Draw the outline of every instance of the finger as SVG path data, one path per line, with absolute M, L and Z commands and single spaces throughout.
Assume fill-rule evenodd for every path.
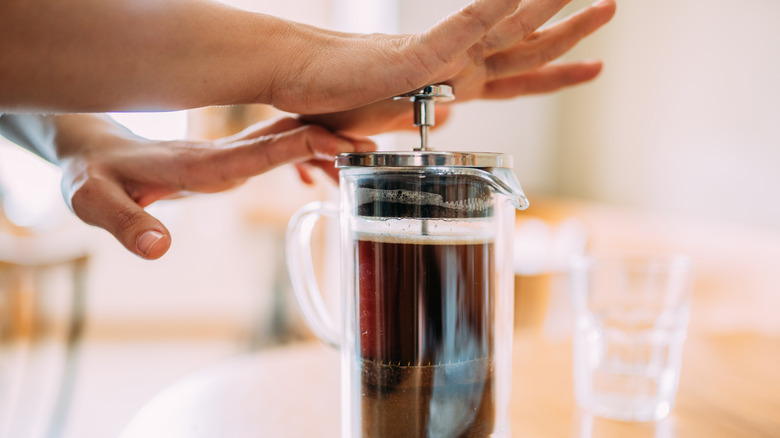
M 306 125 L 286 132 L 235 142 L 229 148 L 206 151 L 200 154 L 188 156 L 177 162 L 171 171 L 170 178 L 183 181 L 184 189 L 198 191 L 208 191 L 210 187 L 220 187 L 228 181 L 247 178 L 267 171 L 282 164 L 316 158 L 332 160 L 338 153 L 355 151 L 365 147 L 362 140 L 349 140 L 334 134 L 321 127 L 313 125 Z
M 131 252 L 145 259 L 157 259 L 166 253 L 170 246 L 171 242 L 170 234 L 162 223 L 147 213 L 126 194 L 123 189 L 110 180 L 95 178 L 88 180 L 73 192 L 69 201 L 74 212 L 85 223 L 103 228 L 110 233 Z
M 377 147 L 376 143 L 372 139 L 365 135 L 358 134 L 353 132 L 345 131 L 339 131 L 335 134 L 351 143 L 354 148 L 354 150 L 346 152 L 366 152 L 375 151 Z
M 302 182 L 307 185 L 313 185 L 315 182 L 312 175 L 308 165 L 303 162 L 301 163 L 295 163 L 294 165 Z
M 334 160 L 313 159 L 304 163 L 309 170 L 313 167 L 318 168 L 335 182 L 339 182 L 339 170 L 335 165 Z M 349 140 L 355 147 L 354 152 L 369 152 L 377 150 L 377 145 L 370 139 L 366 137 L 356 135 L 352 133 L 342 132 L 338 132 L 339 135 Z
M 498 79 L 516 75 L 522 72 L 536 68 L 558 57 L 570 49 L 585 37 L 593 32 L 609 21 L 615 13 L 614 2 L 607 2 L 586 8 L 558 23 L 550 27 L 532 34 L 515 46 L 505 51 L 494 55 L 487 59 L 486 66 L 490 80 Z
M 484 37 L 487 32 L 517 8 L 519 0 L 475 0 L 457 12 L 451 15 L 424 34 L 418 41 L 418 48 L 422 49 L 420 60 L 430 71 L 437 71 L 465 52 L 478 41 Z
M 571 63 L 549 64 L 530 72 L 510 78 L 488 82 L 485 86 L 482 96 L 487 99 L 504 99 L 523 95 L 552 92 L 568 86 L 574 85 L 591 80 L 597 76 L 602 68 L 602 63 L 598 61 L 584 61 Z
M 338 182 L 339 178 L 339 169 L 335 167 L 334 162 L 330 161 L 322 160 L 312 160 L 306 163 L 309 165 L 307 166 L 316 167 L 323 171 L 328 177 L 334 181 Z
M 311 183 L 314 183 L 311 173 L 312 168 L 318 168 L 335 182 L 339 182 L 339 170 L 335 165 L 334 160 L 312 159 L 305 162 L 295 164 L 299 171 L 299 174 L 303 180 L 304 176 L 301 174 L 301 170 L 305 170 L 311 179 Z M 364 152 L 375 151 L 377 148 L 376 144 L 368 138 L 344 132 L 337 133 L 352 142 L 355 147 L 354 152 Z
M 489 54 L 497 53 L 514 45 L 535 31 L 572 0 L 530 0 L 521 3 L 514 13 L 496 25 L 485 37 L 482 42 Z M 611 2 L 614 0 L 606 0 Z
M 231 136 L 226 137 L 220 140 L 220 144 L 225 145 L 229 145 L 235 142 L 245 140 L 261 137 L 266 135 L 279 133 L 295 129 L 303 125 L 303 122 L 293 117 L 286 116 L 278 118 L 260 122 L 252 125 L 237 133 Z

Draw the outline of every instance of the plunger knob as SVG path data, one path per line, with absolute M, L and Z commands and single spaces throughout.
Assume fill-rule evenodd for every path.
M 414 125 L 420 127 L 420 146 L 419 150 L 427 150 L 429 128 L 435 125 L 435 101 L 449 102 L 455 99 L 452 87 L 444 84 L 436 84 L 432 85 L 428 85 L 420 89 L 394 97 L 397 99 L 410 99 L 414 104 Z

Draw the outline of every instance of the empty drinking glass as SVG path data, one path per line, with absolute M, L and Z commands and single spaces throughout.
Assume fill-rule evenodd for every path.
M 659 420 L 667 416 L 673 408 L 679 379 L 683 348 L 688 323 L 691 297 L 692 270 L 690 258 L 682 255 L 644 255 L 640 256 L 586 256 L 575 258 L 571 273 L 571 283 L 575 313 L 574 346 L 574 376 L 576 401 L 585 411 L 602 417 L 627 421 L 642 421 Z

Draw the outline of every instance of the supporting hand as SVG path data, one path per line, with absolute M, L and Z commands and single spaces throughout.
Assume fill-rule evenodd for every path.
M 62 184 L 65 197 L 74 213 L 85 222 L 105 229 L 112 234 L 130 251 L 144 258 L 157 259 L 167 251 L 171 243 L 170 234 L 162 223 L 147 213 L 143 208 L 156 201 L 189 192 L 217 192 L 236 186 L 246 179 L 285 163 L 312 160 L 333 168 L 333 156 L 342 152 L 373 149 L 374 145 L 368 141 L 341 138 L 318 126 L 304 125 L 290 117 L 251 127 L 241 133 L 212 142 L 174 141 L 155 141 L 139 138 L 104 118 L 83 115 L 57 116 L 58 158 L 64 173 Z

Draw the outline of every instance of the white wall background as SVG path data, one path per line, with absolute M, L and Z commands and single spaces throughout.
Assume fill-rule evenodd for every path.
M 509 102 L 477 102 L 458 106 L 450 123 L 435 133 L 433 146 L 443 149 L 497 150 L 515 155 L 517 175 L 533 200 L 534 194 L 578 197 L 666 213 L 747 225 L 780 228 L 780 203 L 772 202 L 780 182 L 780 33 L 780 2 L 773 0 L 748 0 L 737 3 L 696 0 L 620 1 L 613 21 L 576 47 L 566 58 L 573 59 L 602 58 L 606 67 L 597 81 L 548 96 L 525 98 Z M 432 25 L 445 13 L 466 4 L 465 0 L 410 1 L 398 0 L 400 32 L 415 32 Z M 559 17 L 585 6 L 589 2 L 574 0 Z
M 677 214 L 743 224 L 780 228 L 780 204 L 774 201 L 780 182 L 780 30 L 780 2 L 773 0 L 746 0 L 741 2 L 683 1 L 621 1 L 613 22 L 576 50 L 574 55 L 603 58 L 606 68 L 598 82 L 563 95 L 557 123 L 557 155 L 554 175 L 556 192 Z

